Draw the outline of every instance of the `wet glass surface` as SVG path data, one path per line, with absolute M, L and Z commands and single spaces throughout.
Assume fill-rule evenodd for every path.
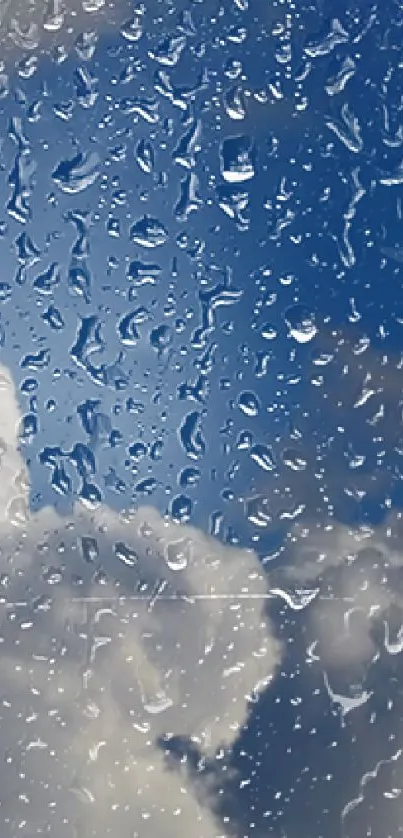
M 402 184 L 402 2 L 357 0 L 182 2 L 81 0 L 17 3 L 0 0 L 0 146 L 0 655 L 0 835 L 4 838 L 56 835 L 60 838 L 147 838 L 273 836 L 277 838 L 393 838 L 401 833 L 403 757 L 401 654 L 403 650 L 402 549 Z

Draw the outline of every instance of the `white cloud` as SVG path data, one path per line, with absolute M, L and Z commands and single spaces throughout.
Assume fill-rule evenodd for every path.
M 0 373 L 2 414 L 0 432 L 2 438 L 0 546 L 2 595 L 1 616 L 2 653 L 0 699 L 0 739 L 4 755 L 0 815 L 3 835 L 55 832 L 60 836 L 109 835 L 175 838 L 179 833 L 211 838 L 225 833 L 213 814 L 214 797 L 212 783 L 191 777 L 185 762 L 167 760 L 159 741 L 168 735 L 189 739 L 199 750 L 202 759 L 214 758 L 219 766 L 221 749 L 232 746 L 249 713 L 248 696 L 270 682 L 281 658 L 281 645 L 274 637 L 265 607 L 266 581 L 254 552 L 225 546 L 193 527 L 174 524 L 151 507 L 120 515 L 105 506 L 93 511 L 77 505 L 71 518 L 62 518 L 50 507 L 34 514 L 29 512 L 28 487 L 16 437 L 19 415 L 13 384 L 4 368 Z M 111 567 L 115 578 L 106 575 Z

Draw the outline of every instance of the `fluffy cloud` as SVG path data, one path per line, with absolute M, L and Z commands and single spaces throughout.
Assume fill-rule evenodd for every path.
M 178 831 L 208 838 L 224 833 L 214 815 L 214 791 L 224 751 L 232 746 L 247 718 L 251 698 L 272 680 L 282 653 L 266 613 L 267 583 L 254 552 L 222 545 L 193 527 L 175 524 L 150 507 L 119 514 L 106 507 L 91 510 L 79 505 L 68 519 L 59 516 L 51 507 L 34 514 L 29 511 L 29 486 L 17 444 L 19 414 L 13 385 L 6 369 L 1 369 L 1 527 L 0 531 L 2 664 L 0 718 L 3 759 L 0 815 L 3 835 L 19 833 L 23 836 L 56 831 L 62 837 L 118 834 L 122 836 L 177 836 Z M 172 756 L 177 741 L 189 742 L 180 759 Z M 189 748 L 198 754 L 198 764 L 189 770 Z M 217 767 L 208 772 L 198 771 L 208 761 Z

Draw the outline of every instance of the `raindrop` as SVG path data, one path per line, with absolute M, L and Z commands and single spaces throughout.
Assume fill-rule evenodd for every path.
M 5 302 L 11 298 L 12 294 L 12 286 L 7 282 L 0 282 L 0 303 Z
M 95 152 L 79 152 L 75 157 L 61 161 L 55 169 L 52 174 L 53 179 L 62 191 L 71 194 L 80 193 L 95 183 L 100 174 L 100 156 Z
M 259 400 L 257 396 L 253 392 L 249 391 L 244 391 L 239 395 L 238 402 L 238 406 L 242 413 L 250 417 L 254 417 L 258 415 L 260 406 Z
M 135 153 L 136 160 L 139 166 L 145 174 L 149 174 L 153 171 L 154 165 L 154 152 L 151 143 L 143 139 L 141 139 L 137 145 Z
M 26 444 L 31 443 L 33 439 L 36 435 L 38 431 L 38 416 L 34 413 L 26 414 L 21 418 L 19 432 L 19 437 L 21 442 Z
M 65 468 L 62 463 L 56 463 L 53 470 L 51 482 L 52 487 L 58 494 L 62 496 L 66 496 L 70 494 L 72 490 L 72 481 Z
M 254 147 L 251 138 L 245 135 L 241 135 L 227 138 L 223 141 L 220 151 L 220 166 L 222 177 L 229 183 L 241 183 L 249 180 L 254 177 L 255 172 L 254 157 Z
M 170 507 L 170 513 L 173 520 L 179 523 L 186 523 L 190 519 L 192 511 L 192 503 L 191 499 L 187 496 L 183 494 L 179 494 L 173 498 Z
M 158 484 L 156 479 L 152 477 L 148 477 L 150 478 L 145 478 L 136 484 L 135 491 L 140 494 L 147 495 L 151 495 L 156 489 Z
M 225 93 L 224 102 L 225 111 L 230 118 L 236 121 L 240 121 L 244 119 L 246 115 L 246 107 L 245 100 L 242 88 L 238 84 L 237 86 L 232 87 Z
M 81 488 L 78 494 L 78 496 L 84 506 L 90 510 L 97 508 L 102 502 L 102 495 L 101 491 L 97 485 L 84 479 Z
M 163 693 L 158 693 L 153 700 L 143 700 L 143 704 L 144 708 L 149 714 L 154 715 L 160 714 L 168 709 L 173 705 L 173 701 L 167 696 Z
M 143 33 L 143 28 L 141 16 L 135 15 L 134 17 L 124 23 L 120 30 L 122 36 L 126 40 L 132 43 L 137 42 L 142 37 Z
M 47 348 L 39 351 L 35 354 L 28 354 L 23 357 L 20 363 L 21 368 L 24 369 L 26 368 L 34 371 L 44 369 L 49 365 L 51 357 L 50 352 Z
M 297 343 L 304 344 L 309 342 L 317 335 L 317 328 L 313 314 L 307 307 L 301 304 L 295 304 L 287 309 L 284 315 L 284 319 L 288 327 L 289 334 Z
M 158 264 L 143 262 L 134 259 L 130 264 L 127 273 L 127 279 L 133 283 L 137 287 L 145 285 L 155 285 L 163 269 Z
M 93 107 L 98 97 L 98 80 L 90 74 L 87 68 L 82 68 L 82 67 L 75 70 L 75 84 L 77 99 L 82 108 L 87 109 Z
M 149 50 L 149 56 L 163 66 L 172 67 L 177 64 L 186 45 L 187 38 L 181 34 L 180 36 L 169 36 L 163 39 L 154 50 Z
M 205 454 L 206 447 L 206 443 L 201 426 L 201 414 L 197 411 L 193 411 L 186 415 L 179 428 L 179 439 L 183 449 L 189 458 L 196 460 Z
M 168 544 L 165 549 L 165 557 L 166 563 L 170 570 L 179 571 L 186 569 L 191 558 L 192 541 L 188 538 L 185 538 L 178 541 Z
M 348 32 L 343 28 L 340 22 L 336 17 L 331 22 L 330 30 L 323 33 L 319 36 L 309 41 L 305 47 L 305 54 L 314 59 L 327 55 L 331 52 L 338 46 L 347 42 L 349 38 Z
M 125 346 L 135 346 L 139 340 L 140 336 L 136 326 L 137 319 L 136 316 L 137 312 L 130 312 L 125 315 L 119 320 L 117 328 L 120 339 Z
M 97 540 L 93 537 L 87 536 L 83 536 L 80 541 L 81 543 L 81 549 L 82 555 L 84 560 L 89 563 L 93 563 L 99 556 L 99 549 Z
M 269 472 L 275 470 L 275 462 L 272 450 L 268 445 L 262 444 L 254 444 L 250 450 L 250 456 L 253 461 L 265 471 Z
M 270 594 L 282 598 L 293 611 L 300 611 L 308 607 L 313 600 L 318 596 L 320 589 L 318 588 L 308 590 L 298 589 L 292 592 L 287 591 L 280 588 L 270 589 Z
M 282 460 L 285 465 L 293 471 L 302 471 L 306 469 L 307 465 L 307 461 L 305 457 L 303 457 L 301 453 L 295 450 L 291 449 L 286 449 L 282 455 Z
M 143 218 L 133 224 L 130 231 L 130 239 L 136 244 L 149 249 L 158 247 L 166 243 L 168 237 L 168 233 L 164 225 L 158 219 L 145 215 Z
M 59 285 L 61 278 L 60 268 L 57 262 L 53 262 L 46 271 L 36 277 L 33 283 L 33 288 L 39 293 L 45 295 L 49 295 L 53 293 L 54 288 Z
M 17 496 L 12 499 L 8 505 L 6 512 L 7 518 L 12 525 L 17 527 L 26 525 L 29 520 L 29 511 L 26 498 L 22 496 Z
M 160 353 L 163 353 L 169 347 L 172 342 L 172 331 L 168 325 L 163 324 L 151 330 L 150 338 L 150 342 L 152 347 Z
M 41 315 L 42 319 L 55 331 L 59 331 L 63 329 L 65 324 L 62 316 L 59 310 L 54 306 L 50 305 L 46 311 Z
M 75 49 L 80 59 L 86 62 L 91 60 L 94 56 L 98 38 L 96 31 L 84 31 L 77 36 L 75 43 Z M 103 4 L 104 0 L 102 0 L 101 6 Z M 94 0 L 95 5 L 96 0 Z
M 197 484 L 201 478 L 201 473 L 200 469 L 192 467 L 187 467 L 182 470 L 179 476 L 179 485 L 184 488 L 197 485 Z
M 68 273 L 68 283 L 70 290 L 78 296 L 82 297 L 86 303 L 90 303 L 91 299 L 91 275 L 87 268 L 84 264 L 77 264 L 71 266 Z
M 124 564 L 130 567 L 134 567 L 138 561 L 138 557 L 135 551 L 130 548 L 122 541 L 119 541 L 115 543 L 113 548 L 115 556 Z

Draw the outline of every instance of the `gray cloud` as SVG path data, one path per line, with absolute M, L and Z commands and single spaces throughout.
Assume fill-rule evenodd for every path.
M 402 617 L 403 593 L 400 576 L 402 563 L 401 536 L 403 520 L 400 512 L 389 513 L 385 523 L 377 527 L 348 527 L 332 521 L 326 526 L 294 527 L 285 575 L 288 585 L 318 587 L 318 595 L 309 608 L 307 619 L 310 648 L 318 657 L 324 670 L 332 670 L 340 682 L 364 684 L 371 666 L 378 661 L 382 647 L 397 654 L 398 650 L 399 626 L 397 619 Z

